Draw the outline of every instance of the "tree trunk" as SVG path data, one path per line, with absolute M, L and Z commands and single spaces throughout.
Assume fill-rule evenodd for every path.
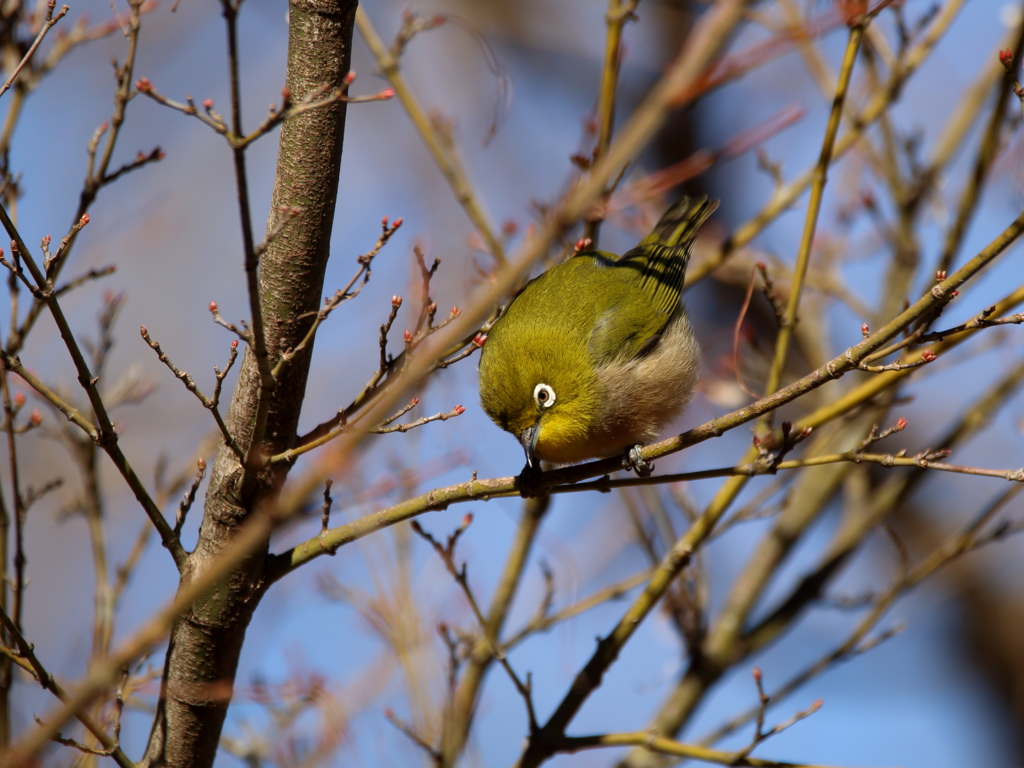
M 270 245 L 259 264 L 259 289 L 271 366 L 282 352 L 298 344 L 313 318 L 296 319 L 319 308 L 336 203 L 346 110 L 343 102 L 306 113 L 283 124 L 268 230 L 274 229 L 281 206 L 297 206 L 303 210 Z M 203 768 L 213 764 L 232 689 L 245 631 L 265 588 L 264 569 L 266 546 L 239 565 L 220 585 L 178 620 L 172 630 L 166 658 L 161 696 L 143 765 Z M 339 88 L 350 66 L 355 0 L 291 0 L 289 7 L 289 46 L 286 83 L 296 101 L 323 83 Z M 228 545 L 253 511 L 278 493 L 288 470 L 262 474 L 251 493 L 240 488 L 241 466 L 233 452 L 222 443 L 214 463 L 198 543 L 182 574 L 182 585 L 199 575 Z M 292 447 L 303 400 L 312 345 L 288 364 L 272 394 L 263 453 L 272 454 Z M 249 446 L 261 391 L 255 359 L 247 347 L 226 422 L 243 452 Z

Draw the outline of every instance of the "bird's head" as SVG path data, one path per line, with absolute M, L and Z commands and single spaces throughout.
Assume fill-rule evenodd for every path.
M 601 413 L 600 393 L 594 369 L 585 349 L 563 344 L 532 343 L 525 346 L 526 353 L 512 353 L 512 347 L 506 348 L 500 335 L 496 344 L 492 333 L 480 356 L 481 405 L 496 424 L 516 437 L 524 448 L 528 465 L 533 467 L 540 459 L 562 464 L 577 461 L 578 448 L 587 441 L 591 426 Z

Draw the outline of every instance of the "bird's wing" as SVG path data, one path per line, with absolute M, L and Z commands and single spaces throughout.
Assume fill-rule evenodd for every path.
M 616 284 L 618 296 L 598 317 L 590 341 L 591 356 L 598 365 L 614 360 L 631 359 L 647 353 L 655 347 L 669 320 L 678 309 L 688 261 L 698 229 L 717 207 L 718 201 L 703 197 L 696 199 L 684 198 L 666 211 L 650 235 L 644 238 L 638 246 L 625 254 L 607 270 L 610 280 Z M 616 293 L 609 289 L 608 296 Z

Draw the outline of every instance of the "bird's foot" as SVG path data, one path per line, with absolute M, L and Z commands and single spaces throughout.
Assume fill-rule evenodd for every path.
M 538 467 L 527 464 L 517 478 L 517 483 L 518 489 L 522 498 L 540 498 L 549 494 L 548 490 L 542 479 L 543 474 L 542 470 Z
M 639 477 L 647 477 L 651 475 L 654 469 L 654 465 L 643 458 L 642 450 L 643 446 L 639 444 L 627 450 L 623 458 L 623 468 L 634 472 Z

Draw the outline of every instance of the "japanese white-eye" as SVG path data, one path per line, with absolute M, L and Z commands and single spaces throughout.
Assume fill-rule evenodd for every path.
M 498 426 L 514 435 L 525 449 L 528 467 L 534 467 L 538 459 L 562 464 L 615 455 L 652 441 L 689 403 L 698 377 L 699 349 L 680 299 L 685 273 L 697 230 L 718 206 L 718 200 L 684 198 L 668 209 L 650 234 L 624 256 L 584 249 L 530 281 L 509 303 L 489 331 L 479 364 L 481 407 Z

